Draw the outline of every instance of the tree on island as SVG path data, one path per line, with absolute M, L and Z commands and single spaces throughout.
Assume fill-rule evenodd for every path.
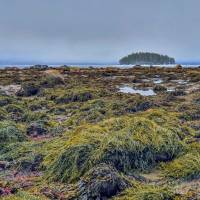
M 137 52 L 139 53 L 133 53 L 120 59 L 119 63 L 122 64 L 151 64 L 149 65 L 158 64 L 158 65 L 165 64 L 175 64 L 175 59 L 166 55 L 156 54 L 158 53 L 141 52 Z

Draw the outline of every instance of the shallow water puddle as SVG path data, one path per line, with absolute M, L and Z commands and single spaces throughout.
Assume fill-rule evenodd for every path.
M 167 88 L 167 92 L 171 92 L 175 91 L 175 88 Z
M 181 80 L 172 80 L 172 82 L 175 82 L 179 84 L 187 84 L 189 82 L 187 80 L 183 80 L 179 79 Z
M 164 81 L 160 78 L 155 78 L 151 79 L 142 79 L 142 82 L 148 83 L 146 82 L 152 82 L 156 84 L 159 84 L 163 82 Z
M 138 94 L 138 93 L 144 96 L 149 96 L 156 95 L 156 93 L 151 89 L 135 89 L 129 86 L 122 86 L 120 87 L 119 88 L 119 92 L 133 94 Z
M 163 82 L 163 80 L 159 78 L 155 78 L 157 79 L 153 79 L 153 81 L 155 84 L 159 84 Z

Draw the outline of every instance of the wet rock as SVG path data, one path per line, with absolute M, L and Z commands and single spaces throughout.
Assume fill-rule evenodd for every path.
M 30 105 L 29 107 L 31 111 L 42 110 L 42 108 L 43 108 L 41 104 L 32 104 L 34 105 Z
M 4 194 L 4 192 L 3 188 L 0 188 L 0 196 Z
M 128 112 L 132 112 L 130 113 L 134 112 L 145 111 L 152 107 L 153 106 L 151 102 L 146 101 L 144 102 L 140 102 L 136 104 L 136 105 L 131 108 L 128 108 Z
M 199 98 L 195 101 L 199 106 L 200 104 L 200 98 Z
M 33 172 L 38 170 L 40 165 L 43 160 L 43 156 L 39 154 L 39 155 L 34 156 L 36 157 L 31 157 L 31 155 L 29 159 L 24 159 L 20 161 L 19 166 L 19 168 L 18 166 L 19 170 L 29 172 Z
M 170 92 L 172 96 L 182 96 L 186 95 L 186 92 L 183 90 L 176 90 L 171 92 Z
M 63 103 L 78 102 L 84 102 L 89 100 L 92 99 L 92 94 L 89 92 L 83 92 L 85 93 L 75 94 L 71 94 L 71 95 L 58 98 L 56 100 L 55 99 L 56 103 Z
M 46 135 L 48 132 L 49 131 L 45 128 L 43 123 L 37 122 L 33 122 L 35 123 L 31 123 L 27 129 L 27 135 L 35 137 L 43 135 Z
M 159 92 L 163 92 L 167 91 L 167 88 L 161 85 L 156 85 L 153 89 L 154 92 L 158 93 Z
M 3 170 L 7 169 L 9 166 L 9 162 L 5 161 L 0 161 L 0 171 Z
M 142 80 L 140 79 L 136 79 L 136 78 L 132 80 L 132 83 L 142 83 Z
M 114 196 L 129 186 L 129 185 L 128 181 L 121 177 L 118 173 L 113 167 L 106 164 L 100 164 L 100 165 L 91 169 L 88 173 L 82 180 L 78 182 L 78 187 L 80 192 L 78 198 L 80 200 L 105 200 L 113 196 Z
M 197 128 L 199 128 L 196 132 L 194 138 L 200 139 L 200 126 Z
M 37 95 L 40 91 L 40 87 L 38 85 L 31 83 L 27 84 L 24 84 L 20 90 L 15 94 L 18 96 L 23 96 L 27 97 Z
M 171 91 L 170 93 L 166 95 L 166 100 L 165 98 L 166 102 L 169 102 L 174 101 L 178 98 L 172 94 L 171 95 Z
M 11 100 L 7 98 L 3 99 L 0 99 L 0 106 L 2 106 L 0 107 L 5 106 L 11 103 Z

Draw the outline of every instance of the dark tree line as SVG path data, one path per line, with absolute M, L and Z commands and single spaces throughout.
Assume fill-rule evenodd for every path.
M 119 63 L 122 64 L 161 64 L 175 64 L 175 59 L 166 55 L 162 55 L 155 53 L 143 52 L 139 52 L 137 53 L 133 53 L 120 59 Z

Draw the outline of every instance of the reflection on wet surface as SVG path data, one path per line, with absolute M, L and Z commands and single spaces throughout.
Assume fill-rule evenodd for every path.
M 151 89 L 135 89 L 129 86 L 121 86 L 120 88 L 119 86 L 120 92 L 125 93 L 136 94 L 138 93 L 144 96 L 149 96 L 156 95 L 156 93 Z
M 159 79 L 153 79 L 153 81 L 155 84 L 159 84 L 163 82 L 163 80 L 158 78 Z

